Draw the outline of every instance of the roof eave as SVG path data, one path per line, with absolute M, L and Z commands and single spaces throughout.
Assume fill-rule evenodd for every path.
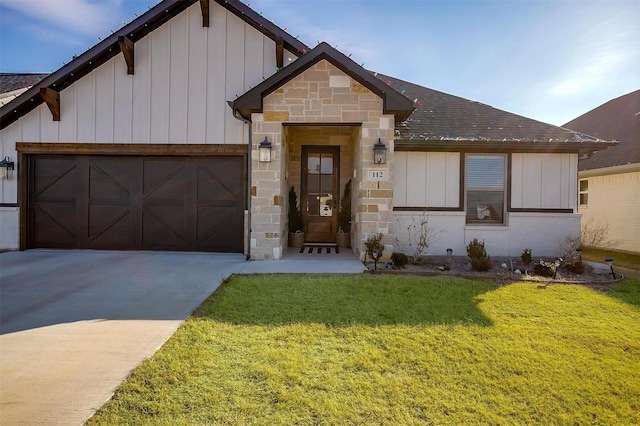
M 44 102 L 40 94 L 40 88 L 48 87 L 60 92 L 119 53 L 118 36 L 127 36 L 134 42 L 139 40 L 198 1 L 199 0 L 164 0 L 142 15 L 109 36 L 71 61 L 36 84 L 16 98 L 0 108 L 0 130 L 8 126 Z M 284 31 L 238 0 L 214 0 L 219 4 L 270 38 L 282 37 L 285 48 L 298 56 L 303 54 L 306 49 L 306 45 Z
M 352 60 L 323 42 L 291 64 L 285 67 L 258 85 L 231 102 L 231 108 L 248 120 L 252 112 L 261 112 L 263 108 L 263 98 L 322 60 L 326 60 L 383 99 L 384 114 L 393 114 L 397 123 L 404 121 L 410 116 L 414 109 L 414 103 L 402 94 L 389 87 Z
M 521 153 L 565 153 L 586 154 L 616 146 L 616 142 L 601 141 L 595 142 L 556 142 L 512 141 L 454 139 L 426 140 L 397 139 L 394 143 L 394 151 L 413 151 L 450 152 L 454 151 L 469 152 Z

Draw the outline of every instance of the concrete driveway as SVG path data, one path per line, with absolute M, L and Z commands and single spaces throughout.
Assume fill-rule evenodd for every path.
M 142 360 L 151 356 L 172 334 L 184 319 L 232 273 L 241 270 L 247 263 L 242 255 L 189 253 L 61 251 L 36 250 L 0 254 L 0 425 L 31 424 L 81 424 L 110 397 L 113 391 Z
M 0 253 L 0 425 L 35 424 L 80 425 L 96 411 L 140 362 L 149 357 L 171 336 L 185 318 L 232 273 L 323 272 L 361 273 L 364 267 L 350 251 L 331 256 L 291 254 L 278 261 L 246 262 L 242 254 L 29 250 L 31 251 Z

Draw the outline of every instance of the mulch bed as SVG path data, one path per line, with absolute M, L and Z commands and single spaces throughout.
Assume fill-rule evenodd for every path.
M 599 291 L 605 291 L 624 278 L 616 272 L 616 280 L 609 274 L 598 273 L 585 263 L 585 272 L 581 274 L 576 274 L 560 266 L 555 279 L 533 274 L 533 266 L 539 259 L 530 264 L 528 274 L 525 273 L 525 267 L 520 258 L 492 257 L 493 268 L 485 273 L 472 270 L 468 257 L 454 256 L 451 261 L 449 270 L 442 270 L 447 263 L 447 256 L 429 256 L 408 264 L 402 268 L 394 269 L 391 262 L 379 261 L 375 272 L 372 260 L 366 263 L 370 273 L 383 273 L 417 275 L 445 275 L 474 279 L 488 279 L 502 283 L 511 282 L 515 280 L 535 282 L 542 284 L 538 287 L 543 288 L 550 284 L 577 284 L 584 285 Z M 521 271 L 521 275 L 513 272 L 517 270 Z M 543 259 L 548 262 L 554 259 Z

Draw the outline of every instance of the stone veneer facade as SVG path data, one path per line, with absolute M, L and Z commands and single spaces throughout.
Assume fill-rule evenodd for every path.
M 392 114 L 383 115 L 383 100 L 326 60 L 322 60 L 263 98 L 263 112 L 252 114 L 250 251 L 252 260 L 279 259 L 287 248 L 288 240 L 287 207 L 289 186 L 300 187 L 300 146 L 308 144 L 341 145 L 341 192 L 347 179 L 352 177 L 352 210 L 354 214 L 351 239 L 353 249 L 358 257 L 363 258 L 365 239 L 379 232 L 385 233 L 385 243 L 392 241 L 394 157 L 393 153 L 394 119 Z M 387 145 L 387 164 L 373 165 L 373 147 L 379 138 Z M 258 144 L 266 137 L 272 144 L 272 162 L 263 164 L 258 161 Z M 381 180 L 372 176 L 372 171 L 383 171 L 385 175 Z M 346 138 L 344 130 L 337 130 L 336 125 L 349 126 L 350 130 Z M 303 125 L 299 131 L 292 125 Z M 324 134 L 326 139 L 314 137 Z M 319 127 L 323 129 L 319 132 L 313 130 Z

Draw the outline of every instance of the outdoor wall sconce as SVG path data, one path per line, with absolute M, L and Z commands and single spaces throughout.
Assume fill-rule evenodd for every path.
M 14 162 L 9 161 L 9 157 L 7 156 L 1 161 L 0 162 L 0 179 L 5 180 L 13 180 Z
M 265 139 L 260 143 L 258 148 L 259 150 L 259 162 L 266 163 L 272 162 L 271 161 L 272 144 L 268 141 L 266 136 L 265 135 Z
M 375 144 L 373 149 L 374 153 L 374 163 L 377 164 L 386 164 L 386 147 L 384 143 L 382 142 L 380 138 L 379 138 L 378 142 Z
M 614 271 L 613 266 L 614 259 L 609 257 L 610 258 L 605 258 L 605 260 L 606 264 L 610 267 L 611 273 L 614 279 L 616 279 L 616 276 Z

